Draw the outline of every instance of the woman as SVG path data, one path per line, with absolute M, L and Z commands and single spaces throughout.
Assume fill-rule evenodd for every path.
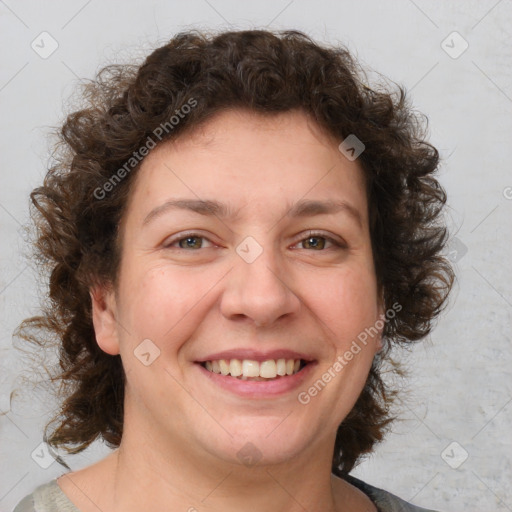
M 37 248 L 50 269 L 49 305 L 42 316 L 26 320 L 19 332 L 28 339 L 58 338 L 64 389 L 62 408 L 47 438 L 48 444 L 76 454 L 100 436 L 114 450 L 105 459 L 39 487 L 16 507 L 15 511 L 178 510 L 372 511 L 423 510 L 350 476 L 353 466 L 382 439 L 392 420 L 390 408 L 394 394 L 380 378 L 392 346 L 423 339 L 443 306 L 453 280 L 452 270 L 441 254 L 447 235 L 440 218 L 446 195 L 434 177 L 439 162 L 437 150 L 425 141 L 421 124 L 408 108 L 404 93 L 370 89 L 346 49 L 322 47 L 297 31 L 277 33 L 253 30 L 208 35 L 192 32 L 180 34 L 150 55 L 141 67 L 110 66 L 84 92 L 90 104 L 69 116 L 62 128 L 62 158 L 51 168 L 42 187 L 31 193 L 38 232 Z

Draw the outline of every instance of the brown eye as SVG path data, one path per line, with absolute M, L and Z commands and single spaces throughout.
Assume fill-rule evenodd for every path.
M 321 250 L 325 248 L 326 237 L 316 236 L 310 236 L 302 241 L 303 247 L 304 248 L 312 248 L 316 250 Z
M 307 237 L 300 240 L 297 245 L 302 249 L 306 249 L 311 250 L 318 252 L 328 252 L 329 250 L 346 249 L 347 247 L 346 243 L 337 240 L 329 236 L 322 232 L 318 232 L 310 231 Z
M 203 237 L 195 236 L 188 236 L 186 237 L 178 240 L 177 242 L 180 248 L 185 249 L 198 249 L 202 247 L 202 243 Z

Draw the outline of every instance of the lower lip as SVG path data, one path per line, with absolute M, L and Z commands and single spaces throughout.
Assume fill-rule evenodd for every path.
M 264 381 L 255 381 L 243 380 L 233 377 L 215 373 L 208 370 L 198 363 L 195 363 L 201 372 L 215 384 L 239 396 L 246 398 L 271 398 L 281 396 L 289 393 L 299 387 L 310 374 L 316 363 L 312 361 L 297 373 L 289 376 L 283 376 L 274 380 Z

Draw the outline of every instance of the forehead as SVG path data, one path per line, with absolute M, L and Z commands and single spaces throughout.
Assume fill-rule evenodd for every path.
M 307 115 L 300 111 L 263 115 L 242 109 L 222 112 L 176 139 L 159 144 L 143 161 L 132 190 L 131 209 L 146 210 L 171 199 L 217 199 L 238 210 L 238 214 L 253 214 L 257 207 L 259 216 L 274 214 L 275 208 L 294 203 L 300 199 L 319 199 L 336 200 L 341 196 L 360 207 L 363 220 L 366 215 L 366 198 L 363 172 L 357 162 L 348 161 L 338 150 L 339 141 L 320 127 Z

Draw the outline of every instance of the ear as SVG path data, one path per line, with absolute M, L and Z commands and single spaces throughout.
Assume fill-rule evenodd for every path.
M 97 285 L 90 289 L 90 293 L 92 304 L 92 316 L 94 329 L 98 346 L 105 352 L 111 355 L 115 355 L 119 354 L 119 343 L 116 316 L 117 313 L 116 308 L 115 294 L 111 287 L 106 285 Z

